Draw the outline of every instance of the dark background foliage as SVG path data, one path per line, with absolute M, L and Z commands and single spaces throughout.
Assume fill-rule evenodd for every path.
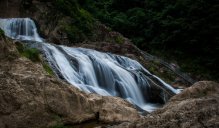
M 173 1 L 165 0 L 82 0 L 57 0 L 57 5 L 62 12 L 68 15 L 75 17 L 72 23 L 73 27 L 69 27 L 69 35 L 75 38 L 74 33 L 81 33 L 82 37 L 88 34 L 92 29 L 93 21 L 93 17 L 112 28 L 112 29 L 121 33 L 132 40 L 139 48 L 155 55 L 160 56 L 169 60 L 176 60 L 185 71 L 194 73 L 208 79 L 218 79 L 219 77 L 218 73 L 219 55 L 219 0 L 177 0 Z

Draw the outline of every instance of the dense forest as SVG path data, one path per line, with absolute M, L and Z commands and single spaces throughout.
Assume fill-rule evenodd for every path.
M 59 11 L 63 12 L 63 14 L 75 17 L 72 20 L 72 26 L 65 26 L 69 36 L 73 41 L 78 42 L 91 35 L 92 30 L 96 20 L 98 20 L 114 30 L 119 32 L 129 39 L 141 49 L 171 61 L 176 60 L 181 67 L 187 72 L 191 72 L 195 75 L 199 75 L 207 79 L 218 79 L 219 77 L 218 73 L 219 55 L 219 0 L 213 0 L 209 1 L 205 0 L 178 0 L 174 1 L 160 0 L 82 0 L 56 0 L 55 4 Z

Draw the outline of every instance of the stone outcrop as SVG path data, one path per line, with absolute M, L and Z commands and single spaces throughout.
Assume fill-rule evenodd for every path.
M 0 128 L 21 128 L 48 127 L 55 126 L 59 124 L 68 125 L 73 125 L 87 121 L 91 120 L 98 121 L 102 123 L 111 123 L 129 121 L 134 121 L 140 118 L 138 113 L 131 104 L 120 98 L 99 96 L 95 94 L 86 94 L 82 92 L 76 88 L 64 82 L 58 80 L 55 77 L 47 75 L 42 66 L 40 62 L 34 63 L 27 59 L 20 56 L 15 47 L 9 39 L 2 40 L 1 38 L 0 45 L 0 117 Z M 9 55 L 14 57 L 12 58 L 8 57 Z
M 10 41 L 6 39 L 4 35 L 0 35 L 0 38 L 1 42 L 5 42 L 4 43 L 0 43 L 0 62 L 5 60 L 9 60 L 17 57 L 18 55 L 18 53 L 16 47 L 11 43 L 9 43 Z
M 171 98 L 169 102 L 162 108 L 143 118 L 134 123 L 123 123 L 117 126 L 113 126 L 111 127 L 122 128 L 128 128 L 132 127 L 143 128 L 147 127 L 150 128 L 159 128 L 157 127 L 167 128 L 171 127 L 176 128 L 218 128 L 219 126 L 219 84 L 214 82 L 208 81 L 202 81 L 196 83 L 192 86 L 186 89 L 181 93 Z

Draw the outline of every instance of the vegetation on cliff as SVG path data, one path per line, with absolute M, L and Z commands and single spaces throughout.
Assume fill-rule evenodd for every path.
M 4 37 L 3 38 L 5 37 L 4 31 L 1 29 L 0 30 L 0 38 Z
M 50 66 L 49 66 L 47 62 L 45 62 L 42 58 L 41 60 L 41 55 L 39 50 L 35 48 L 31 48 L 20 42 L 15 42 L 16 48 L 20 55 L 27 58 L 33 62 L 42 64 L 42 65 L 44 69 L 47 73 L 48 74 L 52 76 L 53 75 L 54 75 L 53 71 Z
M 209 1 L 205 0 L 179 0 L 172 2 L 164 0 L 97 0 L 99 1 L 87 0 L 82 1 L 76 0 L 56 0 L 55 4 L 62 13 L 72 18 L 71 22 L 71 26 L 66 26 L 65 28 L 71 40 L 78 42 L 84 40 L 88 37 L 92 37 L 92 33 L 90 33 L 95 27 L 95 18 L 107 25 L 115 30 L 120 32 L 130 39 L 140 48 L 154 54 L 170 59 L 177 60 L 179 63 L 186 71 L 195 73 L 196 75 L 200 74 L 205 77 L 203 78 L 218 79 L 219 77 L 217 73 L 219 60 L 219 39 L 217 34 L 219 33 L 219 14 L 217 10 L 219 9 L 219 4 L 217 0 L 213 0 Z
M 80 6 L 77 0 L 56 0 L 56 2 L 54 2 L 55 9 L 59 9 L 57 11 L 61 12 L 64 15 L 70 17 L 70 23 L 66 24 L 64 22 L 64 29 L 68 36 L 68 37 L 72 42 L 73 43 L 80 42 L 90 37 L 91 35 L 91 31 L 93 30 L 94 22 L 95 21 L 93 16 L 86 10 Z

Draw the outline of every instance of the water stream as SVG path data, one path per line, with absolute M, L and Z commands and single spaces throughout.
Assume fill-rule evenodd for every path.
M 33 21 L 29 18 L 13 18 L 9 19 L 0 19 L 0 28 L 4 30 L 5 35 L 13 39 L 19 40 L 34 41 L 40 46 L 39 50 L 41 51 L 45 57 L 46 61 L 50 64 L 55 74 L 61 79 L 66 81 L 76 87 L 88 93 L 96 93 L 105 96 L 118 96 L 130 102 L 143 110 L 152 111 L 157 108 L 159 103 L 153 102 L 154 97 L 158 99 L 159 98 L 165 102 L 167 98 L 166 95 L 170 96 L 175 94 L 179 92 L 179 91 L 173 88 L 168 84 L 163 81 L 158 77 L 152 74 L 139 63 L 136 61 L 129 58 L 109 53 L 105 53 L 96 51 L 91 49 L 80 48 L 76 48 L 59 45 L 55 45 L 47 43 L 41 38 L 37 32 L 37 28 Z M 153 90 L 155 88 L 158 90 L 157 95 L 154 96 Z

